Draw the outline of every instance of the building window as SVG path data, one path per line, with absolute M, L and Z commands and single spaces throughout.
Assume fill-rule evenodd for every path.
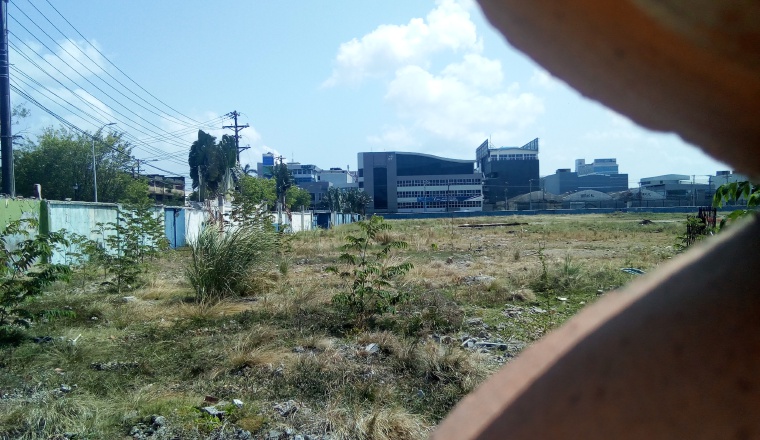
M 374 202 L 374 208 L 378 210 L 384 209 L 388 209 L 388 195 L 387 197 L 388 190 L 387 186 L 388 174 L 388 168 L 374 168 L 373 176 L 374 192 L 373 196 Z

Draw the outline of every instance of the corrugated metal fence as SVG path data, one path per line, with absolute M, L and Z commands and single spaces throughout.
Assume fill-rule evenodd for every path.
M 102 203 L 17 199 L 0 198 L 0 229 L 4 228 L 9 222 L 23 218 L 38 218 L 40 224 L 39 231 L 46 232 L 64 230 L 71 234 L 76 234 L 103 243 L 104 239 L 103 233 L 98 227 L 99 223 L 105 224 L 117 221 L 118 204 Z M 208 205 L 204 207 L 156 207 L 156 215 L 161 216 L 165 234 L 172 248 L 183 247 L 196 238 L 210 216 L 219 209 Z M 310 211 L 289 213 L 271 213 L 271 221 L 279 227 L 284 226 L 291 232 L 309 231 L 317 227 L 316 215 Z M 358 219 L 357 215 L 332 213 L 332 218 L 326 227 L 354 222 Z M 66 263 L 68 249 L 56 253 L 53 257 L 53 262 Z M 228 217 L 229 206 L 220 207 Z M 9 245 L 15 244 L 12 237 Z

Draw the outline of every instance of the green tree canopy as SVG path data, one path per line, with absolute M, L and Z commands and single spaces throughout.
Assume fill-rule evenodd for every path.
M 281 163 L 276 165 L 272 168 L 272 172 L 275 183 L 277 200 L 279 200 L 285 207 L 286 203 L 286 196 L 288 189 L 295 185 L 295 181 L 290 170 L 287 167 L 287 165 Z
M 34 195 L 33 184 L 41 184 L 43 198 L 53 200 L 61 200 L 68 198 L 85 201 L 94 201 L 92 159 L 92 136 L 64 129 L 47 128 L 37 137 L 36 142 L 28 141 L 15 152 L 14 160 L 17 194 L 28 198 Z M 120 134 L 112 133 L 95 139 L 95 157 L 97 168 L 98 200 L 102 202 L 120 202 L 127 198 L 135 196 L 141 183 L 132 176 L 134 161 L 131 155 L 132 146 L 121 138 Z
M 332 211 L 347 213 L 355 213 L 365 215 L 366 208 L 371 201 L 369 194 L 364 191 L 357 188 L 344 188 L 330 187 L 320 202 L 320 207 L 324 209 L 328 209 Z
M 240 191 L 236 198 L 242 201 L 255 205 L 266 203 L 267 207 L 274 207 L 276 200 L 275 181 L 272 179 L 264 179 L 247 176 L 243 176 L 238 183 Z
M 307 208 L 312 204 L 311 194 L 304 189 L 299 187 L 293 186 L 287 190 L 286 197 L 286 205 L 288 209 L 293 210 L 299 210 L 302 206 Z
M 197 139 L 191 146 L 188 161 L 190 168 L 190 175 L 192 179 L 192 187 L 200 190 L 202 199 L 206 197 L 206 192 L 210 197 L 224 191 L 224 181 L 229 175 L 229 170 L 235 166 L 236 154 L 235 142 L 233 136 L 223 135 L 221 142 L 217 144 L 215 137 L 199 129 Z

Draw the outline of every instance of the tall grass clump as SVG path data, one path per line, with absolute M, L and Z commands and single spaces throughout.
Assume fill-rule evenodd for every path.
M 186 277 L 195 291 L 196 302 L 216 302 L 226 298 L 244 296 L 253 288 L 257 279 L 263 277 L 274 265 L 277 240 L 276 234 L 265 226 L 245 224 L 223 232 L 212 226 L 206 227 L 201 231 L 196 240 L 190 242 L 191 259 L 185 270 Z

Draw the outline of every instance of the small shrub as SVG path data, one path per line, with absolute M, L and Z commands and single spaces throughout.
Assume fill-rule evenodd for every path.
M 56 244 L 68 245 L 62 233 L 38 234 L 33 237 L 31 231 L 39 225 L 35 219 L 22 219 L 10 223 L 0 234 L 0 339 L 12 341 L 17 339 L 19 328 L 25 328 L 29 326 L 34 315 L 21 305 L 28 299 L 41 294 L 44 288 L 53 282 L 66 276 L 71 271 L 67 266 L 48 263 Z M 20 239 L 16 244 L 12 244 L 12 238 Z
M 260 277 L 272 267 L 276 242 L 274 233 L 266 228 L 244 225 L 222 233 L 213 226 L 205 227 L 194 241 L 190 242 L 191 260 L 185 269 L 186 276 L 195 292 L 195 299 L 199 302 L 216 302 L 225 298 L 241 296 L 247 294 L 256 278 Z
M 112 283 L 117 293 L 121 293 L 125 289 L 131 289 L 135 287 L 145 269 L 146 258 L 152 259 L 168 248 L 169 244 L 165 236 L 162 212 L 157 212 L 154 206 L 149 203 L 117 208 L 117 222 L 97 223 L 98 229 L 102 237 L 102 243 L 88 243 L 79 239 L 80 249 L 87 253 L 89 260 L 100 264 L 106 271 L 114 276 Z
M 362 329 L 373 315 L 385 313 L 394 313 L 397 305 L 409 299 L 407 293 L 393 286 L 393 280 L 404 275 L 414 267 L 408 261 L 397 265 L 388 264 L 393 249 L 405 249 L 408 245 L 403 241 L 391 241 L 380 245 L 379 250 L 373 254 L 373 245 L 379 242 L 381 237 L 385 241 L 387 234 L 383 233 L 392 227 L 379 216 L 374 216 L 369 219 L 357 223 L 360 229 L 360 234 L 346 236 L 348 243 L 342 247 L 343 253 L 338 259 L 346 266 L 342 272 L 335 266 L 327 267 L 328 271 L 338 273 L 348 281 L 348 290 L 339 293 L 333 297 L 333 302 L 347 311 L 355 318 L 355 326 Z M 355 255 L 348 252 L 353 251 Z

